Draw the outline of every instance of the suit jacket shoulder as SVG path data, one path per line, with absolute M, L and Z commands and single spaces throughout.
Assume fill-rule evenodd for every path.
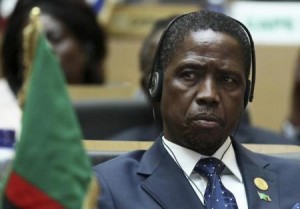
M 168 153 L 163 147 L 161 140 L 157 140 L 151 148 L 147 151 L 139 151 L 131 152 L 99 165 L 95 166 L 94 169 L 100 183 L 101 189 L 101 193 L 98 206 L 102 209 L 114 208 L 135 209 L 147 209 L 164 208 L 172 209 L 195 208 L 203 208 L 202 204 L 198 198 L 183 172 L 177 165 Z
M 300 165 L 299 161 L 292 160 L 255 153 L 248 150 L 237 142 L 233 141 L 233 143 L 239 167 L 242 174 L 247 196 L 248 206 L 249 209 L 255 208 L 258 209 L 291 209 L 295 204 L 300 202 L 300 180 L 299 175 L 300 169 Z M 268 186 L 268 188 L 264 189 L 255 183 L 256 177 L 264 180 Z M 267 201 L 260 198 L 259 193 L 267 195 L 272 201 Z

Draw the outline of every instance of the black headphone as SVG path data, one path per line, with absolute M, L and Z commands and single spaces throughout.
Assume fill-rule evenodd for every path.
M 153 61 L 152 68 L 148 83 L 149 91 L 150 96 L 153 102 L 160 102 L 161 97 L 162 93 L 163 79 L 163 69 L 160 69 L 159 64 L 159 58 L 161 49 L 165 38 L 168 31 L 175 22 L 189 14 L 183 14 L 173 19 L 168 25 L 162 34 L 156 49 L 155 55 Z M 251 75 L 252 76 L 251 80 L 247 79 L 245 92 L 244 95 L 244 107 L 245 109 L 248 103 L 248 102 L 252 102 L 254 97 L 254 92 L 256 73 L 256 62 L 254 44 L 252 37 L 249 31 L 244 24 L 243 24 L 239 21 L 234 19 L 243 29 L 246 33 L 248 37 L 250 45 L 251 51 L 251 66 L 250 66 L 252 70 Z

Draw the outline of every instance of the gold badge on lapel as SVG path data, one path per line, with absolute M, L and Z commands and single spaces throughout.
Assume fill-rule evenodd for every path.
M 266 181 L 263 179 L 258 177 L 254 179 L 254 183 L 257 187 L 258 188 L 263 191 L 269 190 L 268 189 L 268 185 Z

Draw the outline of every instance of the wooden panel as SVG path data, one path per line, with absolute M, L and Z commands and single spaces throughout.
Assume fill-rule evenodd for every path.
M 147 149 L 151 146 L 153 142 L 137 141 L 117 141 L 93 140 L 83 140 L 84 145 L 87 150 L 90 151 L 123 151 L 125 152 L 135 150 L 143 150 Z
M 143 40 L 139 38 L 131 38 L 111 37 L 109 43 L 109 54 L 106 63 L 106 67 L 107 85 L 130 85 L 134 87 L 138 87 L 139 85 L 140 74 L 139 69 L 139 64 L 138 60 L 140 48 Z
M 178 15 L 198 10 L 200 6 L 192 4 L 133 4 L 129 5 L 118 5 L 113 9 L 108 27 L 109 34 L 127 36 L 125 35 L 140 37 L 145 37 L 146 34 L 148 34 L 154 22 L 159 19 L 171 16 Z
M 153 142 L 135 141 L 112 141 L 92 140 L 84 140 L 83 142 L 86 149 L 86 150 L 91 151 L 118 151 L 125 152 L 135 150 L 143 150 L 147 149 L 151 146 Z M 268 154 L 285 153 L 295 153 L 300 152 L 300 146 L 292 145 L 277 145 L 255 144 L 245 144 L 246 147 L 251 150 L 256 152 Z
M 80 85 L 73 85 L 68 87 L 68 89 L 70 96 L 73 101 L 83 100 L 100 99 L 125 99 L 132 98 L 136 90 L 133 86 L 128 85 L 112 86 L 106 85 L 108 86 L 100 86 L 94 85 L 96 86 Z

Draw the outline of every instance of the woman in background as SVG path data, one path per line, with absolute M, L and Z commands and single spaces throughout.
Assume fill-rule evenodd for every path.
M 4 77 L 6 78 L 12 90 L 16 96 L 23 83 L 23 68 L 22 47 L 23 43 L 22 34 L 24 27 L 26 26 L 31 9 L 36 6 L 41 9 L 41 20 L 45 35 L 58 57 L 66 78 L 67 84 L 103 84 L 105 80 L 104 73 L 104 61 L 107 53 L 106 42 L 106 36 L 104 31 L 97 21 L 92 9 L 82 0 L 19 0 L 13 12 L 9 18 L 3 38 L 2 51 L 2 68 Z

